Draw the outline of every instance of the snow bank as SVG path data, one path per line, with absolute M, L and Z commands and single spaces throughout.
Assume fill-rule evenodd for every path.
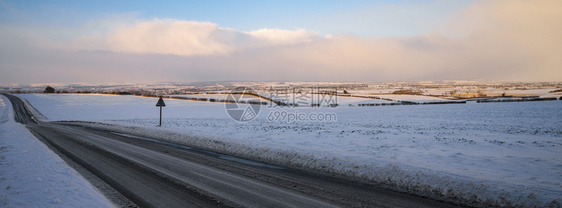
M 307 169 L 365 182 L 381 184 L 403 191 L 426 196 L 465 203 L 477 203 L 493 206 L 559 207 L 562 194 L 560 167 L 562 167 L 562 132 L 559 125 L 562 121 L 562 102 L 554 101 L 515 103 L 489 103 L 483 104 L 394 106 L 382 108 L 358 108 L 348 107 L 311 109 L 307 108 L 263 108 L 257 119 L 246 123 L 236 122 L 229 118 L 222 104 L 166 100 L 167 106 L 164 110 L 163 128 L 156 127 L 158 112 L 155 106 L 156 99 L 127 96 L 73 95 L 20 95 L 25 97 L 51 120 L 76 120 L 99 121 L 88 125 L 128 132 L 142 136 L 151 137 L 195 147 L 275 164 Z M 280 110 L 290 113 L 337 113 L 337 120 L 328 122 L 268 122 L 267 115 Z
M 113 205 L 101 194 L 87 182 L 84 178 L 71 168 L 59 157 L 38 140 L 26 129 L 24 125 L 15 122 L 13 118 L 13 112 L 11 104 L 7 98 L 0 96 L 0 148 L 0 175 L 1 179 L 0 190 L 0 204 L 5 207 L 113 207 Z

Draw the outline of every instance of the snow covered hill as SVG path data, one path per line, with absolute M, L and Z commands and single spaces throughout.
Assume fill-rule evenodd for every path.
M 447 105 L 426 105 L 408 106 L 313 108 L 308 107 L 290 108 L 264 108 L 256 119 L 249 122 L 236 122 L 228 117 L 223 104 L 180 100 L 166 100 L 167 106 L 164 110 L 163 127 L 157 127 L 159 114 L 155 104 L 157 99 L 131 96 L 87 95 L 65 95 L 26 94 L 18 96 L 25 98 L 50 120 L 81 120 L 102 122 L 111 124 L 90 124 L 106 128 L 124 131 L 261 161 L 324 172 L 355 180 L 388 185 L 400 190 L 433 197 L 476 202 L 489 205 L 512 206 L 560 206 L 562 189 L 562 154 L 562 132 L 559 125 L 562 121 L 562 101 L 549 101 L 514 103 L 474 103 Z M 276 111 L 288 114 L 335 114 L 337 119 L 329 121 L 290 121 L 286 119 L 269 119 Z

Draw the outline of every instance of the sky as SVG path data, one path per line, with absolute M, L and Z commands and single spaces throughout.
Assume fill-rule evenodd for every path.
M 537 81 L 562 81 L 562 4 L 559 0 L 527 0 L 493 1 L 464 0 L 334 1 L 123 1 L 22 1 L 0 0 L 0 84 L 65 83 L 138 83 L 210 81 L 409 81 L 444 80 Z

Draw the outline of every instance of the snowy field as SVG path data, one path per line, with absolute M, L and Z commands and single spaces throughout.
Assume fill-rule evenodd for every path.
M 363 97 L 343 96 L 335 96 L 316 94 L 294 94 L 290 93 L 286 94 L 270 94 L 262 93 L 260 95 L 271 99 L 280 102 L 291 104 L 298 104 L 299 107 L 310 107 L 314 104 L 320 104 L 321 106 L 325 106 L 332 103 L 336 103 L 342 106 L 346 106 L 362 104 L 385 103 L 396 103 L 396 102 L 385 100 L 379 99 L 375 99 L 376 96 L 371 96 L 359 95 Z M 427 97 L 425 96 L 418 96 L 421 97 Z
M 447 101 L 446 99 L 435 97 L 428 96 L 412 95 L 377 95 L 377 97 L 395 100 L 410 101 Z
M 492 88 L 482 89 L 478 89 L 466 87 L 458 87 L 454 88 L 453 87 L 449 88 L 429 88 L 423 89 L 423 95 L 443 95 L 448 94 L 452 91 L 456 91 L 456 94 L 471 94 L 471 93 L 476 95 L 480 92 L 489 96 L 501 96 L 504 92 L 506 95 L 517 96 L 528 96 L 551 97 L 562 97 L 562 92 L 551 93 L 551 91 L 557 90 L 559 88 L 535 89 L 526 90 L 506 89 L 498 89 Z M 388 89 L 387 88 L 383 89 L 359 90 L 350 90 L 349 92 L 353 94 L 362 95 L 366 95 L 382 97 L 401 100 L 408 100 L 412 99 L 419 100 L 442 100 L 439 98 L 428 96 L 416 96 L 409 98 L 400 98 L 401 96 L 406 97 L 410 95 L 394 95 L 392 94 L 394 91 L 401 90 L 400 88 L 392 88 Z
M 185 95 L 164 95 L 170 97 L 182 98 L 199 99 L 205 99 L 209 100 L 213 99 L 217 101 L 228 100 L 233 100 L 234 96 L 228 96 L 228 94 L 189 94 Z M 257 97 L 246 95 L 248 96 L 237 96 L 238 100 L 239 101 L 243 101 L 247 102 L 250 101 L 267 102 L 267 100 L 264 100 Z
M 396 103 L 394 102 L 385 100 L 377 99 L 369 99 L 357 97 L 348 97 L 338 96 L 337 99 L 337 103 L 341 106 L 343 107 L 351 105 L 365 104 L 380 103 Z
M 497 90 L 490 90 L 486 92 L 491 93 L 497 93 L 499 94 L 504 93 L 512 95 L 534 95 L 542 97 L 558 97 L 562 96 L 562 93 L 560 92 L 556 93 L 552 93 L 550 92 L 558 89 L 544 89 L 524 90 L 501 90 L 495 89 Z
M 282 165 L 304 168 L 359 180 L 392 186 L 400 190 L 440 198 L 453 198 L 459 201 L 473 201 L 493 205 L 549 206 L 560 207 L 562 192 L 562 101 L 547 101 L 512 103 L 480 103 L 470 102 L 466 104 L 366 107 L 308 108 L 274 108 L 263 105 L 257 119 L 244 123 L 237 122 L 229 118 L 223 104 L 180 100 L 165 100 L 167 105 L 164 109 L 163 127 L 157 127 L 159 112 L 155 106 L 157 99 L 131 96 L 97 95 L 68 95 L 23 94 L 18 96 L 26 99 L 50 121 L 74 120 L 103 122 L 114 125 L 96 124 L 102 127 L 127 131 L 202 148 Z M 291 115 L 306 117 L 312 115 L 335 115 L 337 119 L 325 121 L 310 121 L 291 119 Z
M 14 121 L 12 107 L 10 101 L 3 96 L 0 96 L 0 197 L 0 207 L 114 207 L 109 201 L 86 181 L 83 177 L 71 168 L 57 155 L 51 151 L 42 143 L 38 140 L 21 124 Z

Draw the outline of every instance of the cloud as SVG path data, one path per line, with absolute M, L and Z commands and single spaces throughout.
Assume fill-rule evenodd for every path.
M 228 54 L 236 50 L 244 50 L 250 48 L 307 43 L 317 39 L 317 33 L 303 30 L 298 30 L 294 31 L 278 29 L 261 29 L 249 32 L 242 32 L 227 28 L 222 28 L 213 23 L 205 22 L 186 21 L 170 19 L 165 20 L 156 19 L 128 25 L 123 25 L 115 29 L 115 31 L 103 37 L 82 37 L 74 44 L 81 46 L 91 45 L 85 48 L 101 50 L 106 50 L 125 53 L 156 54 L 168 54 L 184 56 L 203 55 L 223 55 Z
M 301 29 L 294 31 L 278 29 L 269 29 L 265 28 L 254 31 L 248 32 L 245 33 L 252 36 L 259 40 L 265 41 L 269 44 L 274 45 L 286 45 L 304 43 L 310 42 L 317 38 L 317 33 L 308 31 Z
M 233 50 L 233 48 L 228 41 L 228 36 L 229 30 L 220 28 L 215 24 L 203 22 L 184 21 L 172 20 L 161 20 L 158 19 L 141 23 L 131 26 L 120 27 L 115 33 L 109 35 L 106 39 L 107 45 L 111 51 L 130 53 L 146 53 L 167 54 L 182 55 L 186 56 L 195 55 L 212 55 L 225 54 Z
M 294 31 L 278 29 L 261 29 L 249 32 L 242 32 L 227 28 L 221 28 L 217 24 L 206 22 L 187 21 L 170 19 L 154 19 L 152 20 L 142 21 L 136 20 L 131 23 L 126 24 L 122 24 L 117 27 L 113 24 L 108 26 L 112 26 L 114 31 L 100 35 L 79 37 L 69 45 L 63 46 L 69 49 L 101 50 L 125 53 L 150 54 L 165 54 L 185 56 L 204 55 L 223 55 L 228 54 L 236 50 L 243 50 L 251 48 L 307 43 L 319 39 L 316 32 L 301 30 Z
M 456 53 L 460 57 L 455 57 L 457 62 L 462 63 L 464 67 L 459 66 L 463 73 L 483 71 L 483 75 L 487 75 L 495 77 L 503 77 L 513 80 L 560 80 L 561 74 L 562 60 L 556 54 L 562 54 L 562 29 L 559 25 L 562 20 L 562 14 L 560 10 L 562 2 L 554 0 L 541 0 L 535 1 L 515 0 L 513 1 L 479 1 L 453 19 L 443 30 L 444 35 L 453 34 L 455 44 Z

